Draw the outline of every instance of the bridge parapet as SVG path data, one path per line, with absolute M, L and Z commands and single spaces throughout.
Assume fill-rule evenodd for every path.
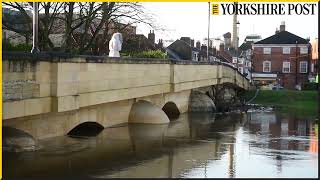
M 178 61 L 158 59 L 113 58 L 98 56 L 79 56 L 40 54 L 36 56 L 29 54 L 9 54 L 4 53 L 3 56 L 3 98 L 4 104 L 3 115 L 3 119 L 8 119 L 52 112 L 62 112 L 75 110 L 84 107 L 111 102 L 137 98 L 160 94 L 189 90 L 200 87 L 204 87 L 222 83 L 234 83 L 240 87 L 244 88 L 248 87 L 248 81 L 234 68 L 217 63 L 196 62 L 186 61 Z

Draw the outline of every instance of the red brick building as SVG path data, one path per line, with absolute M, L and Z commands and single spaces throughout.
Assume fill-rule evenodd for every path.
M 253 44 L 253 73 L 252 75 L 254 83 L 261 85 L 267 85 L 269 84 L 280 85 L 285 88 L 294 89 L 297 85 L 301 86 L 308 81 L 310 70 L 311 54 L 310 56 L 311 48 L 310 44 L 307 40 L 293 34 L 285 30 L 285 26 L 283 22 L 280 27 L 280 31 L 276 31 L 276 34 Z

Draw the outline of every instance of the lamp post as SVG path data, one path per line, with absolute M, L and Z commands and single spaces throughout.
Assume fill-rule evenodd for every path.
M 235 49 L 237 60 L 236 68 L 237 67 L 238 69 L 239 53 L 238 48 L 239 34 L 239 29 L 240 23 L 238 20 L 236 24 L 237 27 L 235 28 L 237 28 L 236 41 L 234 44 L 236 46 L 234 47 Z
M 296 66 L 295 71 L 296 69 L 295 74 L 295 84 L 297 88 L 298 82 L 298 76 L 297 78 L 298 74 L 298 58 L 297 53 L 298 43 L 296 40 L 295 44 L 296 42 L 295 55 L 295 62 L 296 60 L 295 64 Z
M 34 2 L 33 5 L 33 46 L 31 52 L 31 53 L 36 54 L 34 53 L 39 53 L 40 51 L 38 47 L 38 17 L 39 11 L 38 13 L 39 6 L 38 8 L 39 3 L 38 2 Z
M 207 61 L 209 61 L 209 47 L 210 41 L 209 37 L 210 27 L 210 2 L 208 2 L 208 35 L 207 39 L 208 37 L 207 44 Z
M 236 46 L 236 50 L 238 50 L 239 40 L 239 31 L 240 23 L 238 20 L 236 26 L 237 24 L 237 33 Z

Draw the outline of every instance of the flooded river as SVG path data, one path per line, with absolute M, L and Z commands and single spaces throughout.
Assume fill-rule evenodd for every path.
M 41 147 L 37 152 L 3 153 L 3 178 L 24 177 L 86 177 L 99 178 L 130 177 L 134 178 L 151 177 L 176 177 L 195 178 L 236 177 L 304 177 L 314 178 L 318 177 L 318 136 L 314 133 L 315 127 L 312 117 L 300 117 L 289 113 L 271 112 L 247 112 L 249 113 L 223 115 L 191 113 L 181 114 L 179 118 L 165 125 L 136 124 L 124 125 L 103 130 L 97 137 L 84 138 L 58 137 L 39 141 Z

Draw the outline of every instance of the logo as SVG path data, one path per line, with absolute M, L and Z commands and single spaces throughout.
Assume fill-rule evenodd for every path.
M 316 13 L 317 4 L 315 3 L 239 3 L 235 2 L 237 3 L 228 3 L 212 4 L 212 15 L 219 15 L 219 11 L 220 5 L 221 4 L 222 9 L 221 13 L 223 14 L 221 15 L 235 15 L 233 14 L 240 15 L 315 15 Z
M 219 4 L 212 4 L 212 15 L 219 15 Z

